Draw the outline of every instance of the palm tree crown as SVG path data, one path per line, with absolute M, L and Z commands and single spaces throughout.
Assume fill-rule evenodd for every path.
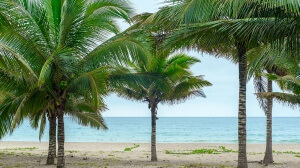
M 128 85 L 117 89 L 117 94 L 123 97 L 134 100 L 141 101 L 146 101 L 152 103 L 155 101 L 160 102 L 163 104 L 172 104 L 179 103 L 188 99 L 192 97 L 196 97 L 198 96 L 205 97 L 205 93 L 201 89 L 206 86 L 211 86 L 210 82 L 204 80 L 202 76 L 194 76 L 190 70 L 191 66 L 200 61 L 195 58 L 185 55 L 186 54 L 167 55 L 161 54 L 163 55 L 154 55 L 148 59 L 147 63 L 143 64 L 131 64 L 129 71 L 132 73 L 142 74 L 146 74 L 153 77 L 154 81 L 142 84 L 132 85 Z

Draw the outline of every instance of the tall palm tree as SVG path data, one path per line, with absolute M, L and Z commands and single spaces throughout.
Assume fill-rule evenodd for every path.
M 129 99 L 137 101 L 146 102 L 151 112 L 151 161 L 157 161 L 156 144 L 156 125 L 158 106 L 160 103 L 165 104 L 173 104 L 182 102 L 193 97 L 206 97 L 202 90 L 203 87 L 207 86 L 211 86 L 211 84 L 203 79 L 202 76 L 194 76 L 190 71 L 190 67 L 200 61 L 192 57 L 182 54 L 171 55 L 171 53 L 167 52 L 159 52 L 157 48 L 153 47 L 152 54 L 148 57 L 146 62 L 133 64 L 126 70 L 125 68 L 124 71 L 128 71 L 128 73 L 143 74 L 153 78 L 153 80 L 146 83 L 134 83 L 128 84 L 116 89 L 116 93 L 120 96 Z
M 263 45 L 248 52 L 249 64 L 249 77 L 254 76 L 254 82 L 255 88 L 257 93 L 269 93 L 273 92 L 273 80 L 277 78 L 273 75 L 284 77 L 288 74 L 296 74 L 299 68 L 298 65 L 299 59 L 294 57 L 290 52 L 279 50 L 271 44 Z M 274 163 L 273 157 L 272 142 L 272 119 L 273 99 L 272 97 L 264 98 L 258 96 L 259 103 L 263 110 L 265 111 L 266 117 L 267 128 L 266 133 L 266 148 L 265 155 L 262 161 L 266 165 Z M 264 75 L 264 73 L 268 73 L 270 75 Z
M 181 8 L 184 13 L 178 14 L 174 14 L 183 18 L 179 18 L 180 23 L 183 25 L 183 28 L 175 28 L 176 31 L 166 41 L 166 45 L 173 47 L 176 49 L 184 47 L 190 49 L 194 49 L 224 57 L 234 61 L 234 62 L 238 62 L 239 68 L 239 91 L 238 124 L 238 136 L 239 148 L 238 159 L 239 167 L 247 168 L 246 140 L 246 90 L 247 68 L 247 63 L 246 54 L 248 50 L 252 47 L 249 42 L 249 41 L 239 37 L 237 34 L 233 34 L 230 32 L 224 32 L 220 31 L 221 27 L 228 24 L 225 21 L 223 25 L 218 27 L 220 17 L 214 16 L 210 16 L 212 11 L 204 11 L 207 12 L 203 17 L 199 14 L 203 12 L 203 7 L 200 6 L 200 2 L 194 1 L 182 1 L 179 5 L 175 5 L 175 9 Z M 169 9 L 167 8 L 163 10 L 170 11 L 167 13 L 173 13 L 174 8 Z M 216 4 L 212 2 L 208 6 L 212 7 Z M 237 16 L 230 16 L 229 15 L 230 19 Z M 189 27 L 185 28 L 184 24 Z M 157 18 L 161 18 L 159 14 Z M 170 18 L 170 15 L 165 16 Z M 201 8 L 197 10 L 195 8 Z M 166 13 L 165 11 L 161 13 Z
M 128 19 L 132 11 L 127 1 L 111 0 L 47 0 L 43 1 L 25 0 L 21 1 L 17 0 L 4 0 L 0 2 L 0 77 L 1 79 L 0 90 L 9 93 L 15 93 L 11 96 L 7 96 L 1 105 L 0 115 L 1 123 L 5 124 L 5 127 L 1 127 L 1 134 L 14 129 L 23 119 L 24 115 L 41 111 L 48 108 L 56 114 L 58 119 L 58 151 L 57 168 L 65 167 L 64 146 L 65 137 L 64 128 L 64 115 L 70 112 L 75 112 L 71 105 L 74 104 L 76 108 L 86 112 L 100 112 L 103 102 L 103 96 L 107 95 L 109 75 L 113 70 L 108 66 L 112 63 L 118 63 L 130 60 L 138 60 L 145 55 L 147 44 L 140 38 L 135 38 L 137 33 L 135 32 L 119 34 L 117 26 L 116 19 Z M 118 34 L 111 38 L 114 34 Z
M 267 165 L 270 164 L 271 164 L 275 161 L 273 159 L 272 140 L 272 120 L 273 102 L 273 98 L 265 99 L 258 97 L 258 101 L 261 107 L 265 113 L 266 117 L 266 121 L 267 125 L 266 126 L 266 147 L 264 159 L 261 162 Z M 273 84 L 272 80 L 268 79 L 267 78 L 267 82 L 261 75 L 257 74 L 256 75 L 253 80 L 254 80 L 254 83 L 255 89 L 257 93 L 272 92 L 273 88 Z
M 166 42 L 166 46 L 170 46 L 176 49 L 184 47 L 194 49 L 228 58 L 237 62 L 239 66 L 239 104 L 238 123 L 239 127 L 238 132 L 239 148 L 238 163 L 238 167 L 247 168 L 246 135 L 246 89 L 247 67 L 247 59 L 246 55 L 248 51 L 265 43 L 277 40 L 280 42 L 283 38 L 288 37 L 297 36 L 297 32 L 295 31 L 297 19 L 294 18 L 295 14 L 299 16 L 299 6 L 288 2 L 282 3 L 270 1 L 264 2 L 257 0 L 241 0 L 237 1 L 231 0 L 223 0 L 219 1 L 211 0 L 206 1 L 190 0 L 169 0 L 169 5 L 161 9 L 156 15 L 156 22 L 160 25 L 165 25 L 166 29 L 172 30 L 176 33 L 173 33 Z
M 266 148 L 265 155 L 262 161 L 262 163 L 268 165 L 268 164 L 272 164 L 274 162 L 273 158 L 272 141 L 272 110 L 273 100 L 273 96 L 271 96 L 273 93 L 273 80 L 277 81 L 280 83 L 279 81 L 282 80 L 281 83 L 284 81 L 285 80 L 283 80 L 289 71 L 280 71 L 279 69 L 279 74 L 277 69 L 273 69 L 273 71 L 267 71 L 268 73 L 268 75 L 262 75 L 266 77 L 267 79 L 267 90 L 264 92 L 258 92 L 258 98 L 263 100 L 267 106 L 265 107 L 267 128 L 266 135 Z M 284 87 L 280 87 L 283 89 L 284 91 Z M 276 75 L 274 74 L 275 72 L 276 74 Z M 283 95 L 282 95 L 283 97 L 285 96 Z
M 260 162 L 265 164 L 267 164 L 265 165 L 271 164 L 275 161 L 273 159 L 272 140 L 272 120 L 273 104 L 273 100 L 272 98 L 264 99 L 260 97 L 257 97 L 261 108 L 262 108 L 265 113 L 266 117 L 266 146 L 265 155 L 262 161 Z M 261 75 L 257 74 L 256 75 L 253 80 L 254 80 L 254 84 L 256 92 L 259 93 L 272 92 L 273 88 L 273 84 L 272 80 L 269 79 L 265 80 Z

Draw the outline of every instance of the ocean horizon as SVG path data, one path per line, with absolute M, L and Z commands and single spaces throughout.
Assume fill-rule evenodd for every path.
M 236 144 L 238 141 L 238 122 L 237 117 L 160 117 L 157 121 L 157 143 L 221 143 Z M 108 127 L 108 130 L 97 130 L 89 127 L 85 127 L 78 124 L 70 117 L 65 117 L 65 122 L 66 142 L 104 142 L 119 143 L 146 143 L 150 142 L 151 124 L 151 117 L 105 117 L 105 121 Z M 300 143 L 300 125 L 299 121 L 300 117 L 273 117 L 273 143 Z M 257 144 L 261 144 L 265 143 L 266 125 L 265 117 L 247 117 L 247 143 Z M 35 130 L 31 128 L 28 118 L 14 131 L 14 133 L 6 136 L 0 141 L 24 141 L 39 142 L 39 129 Z M 40 142 L 48 142 L 48 123 L 47 123 L 44 135 Z

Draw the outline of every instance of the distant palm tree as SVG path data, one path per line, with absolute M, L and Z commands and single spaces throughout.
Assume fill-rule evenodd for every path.
M 249 80 L 253 75 L 254 79 L 254 83 L 255 89 L 258 94 L 269 93 L 273 92 L 273 80 L 277 78 L 276 76 L 282 77 L 288 74 L 295 74 L 299 72 L 298 59 L 294 57 L 292 53 L 281 49 L 282 50 L 276 49 L 279 45 L 273 46 L 271 45 L 275 45 L 271 43 L 266 45 L 262 45 L 259 47 L 255 48 L 248 52 L 249 66 L 248 70 L 249 76 Z M 274 163 L 273 157 L 272 142 L 272 120 L 273 98 L 271 97 L 265 98 L 258 96 L 258 100 L 261 107 L 265 112 L 266 116 L 266 148 L 265 155 L 262 161 L 266 165 Z M 265 75 L 266 72 L 269 75 Z
M 147 35 L 148 35 L 148 40 L 152 46 L 151 54 L 142 62 L 130 65 L 129 69 L 122 69 L 129 74 L 142 74 L 148 76 L 153 80 L 145 84 L 139 83 L 130 84 L 124 87 L 119 87 L 116 91 L 119 95 L 129 99 L 146 102 L 148 103 L 148 107 L 151 111 L 152 128 L 151 139 L 151 161 L 157 161 L 156 146 L 156 126 L 158 103 L 165 103 L 172 104 L 182 102 L 189 98 L 196 97 L 196 96 L 205 97 L 204 93 L 202 91 L 202 87 L 212 85 L 200 76 L 194 76 L 190 71 L 191 66 L 200 61 L 192 57 L 190 57 L 184 54 L 179 54 L 175 55 L 171 53 L 169 49 L 162 49 L 161 46 L 165 39 L 168 33 L 164 31 L 163 26 L 153 24 L 153 14 L 149 13 L 145 13 L 136 15 L 128 20 L 133 25 L 124 32 L 136 31 L 140 31 Z
M 266 116 L 266 147 L 264 159 L 263 158 L 262 163 L 267 164 L 265 165 L 271 164 L 275 161 L 273 159 L 272 140 L 272 122 L 273 104 L 273 100 L 272 98 L 264 99 L 260 97 L 258 97 L 258 100 L 261 107 L 264 111 Z M 272 80 L 269 79 L 265 80 L 261 75 L 257 74 L 256 75 L 253 80 L 254 80 L 254 84 L 256 92 L 259 93 L 272 92 L 273 88 L 273 84 Z
M 288 91 L 286 92 L 281 92 L 283 93 L 277 92 L 272 92 L 272 90 L 268 90 L 268 92 L 257 93 L 258 97 L 265 99 L 268 101 L 274 99 L 283 104 L 294 108 L 299 108 L 300 106 L 300 81 L 299 76 L 287 75 L 282 77 L 271 74 L 268 74 L 264 76 L 267 76 L 271 81 L 271 79 L 278 83 L 280 87 L 283 91 Z M 273 159 L 272 154 L 268 154 L 266 153 L 263 162 L 264 163 L 268 164 L 269 159 Z M 266 151 L 267 153 L 270 148 L 272 149 L 272 141 L 271 137 L 269 137 L 269 142 L 267 137 L 267 144 Z M 268 129 L 267 135 L 271 136 L 273 131 Z M 273 123 L 269 121 L 271 125 Z M 270 127 L 269 124 L 268 127 Z M 270 138 L 271 139 L 271 143 L 270 140 Z
M 147 44 L 141 39 L 136 38 L 136 32 L 119 34 L 116 19 L 128 19 L 132 12 L 131 8 L 126 1 L 112 0 L 45 0 L 41 1 L 23 0 L 1 0 L 0 5 L 0 91 L 7 94 L 0 107 L 0 118 L 2 126 L 0 130 L 1 136 L 13 129 L 23 120 L 26 114 L 40 113 L 44 116 L 48 113 L 58 116 L 58 155 L 57 168 L 65 168 L 64 145 L 65 138 L 64 125 L 64 115 L 75 112 L 79 109 L 85 113 L 94 112 L 98 113 L 101 109 L 103 104 L 103 96 L 107 94 L 110 89 L 107 85 L 110 78 L 110 73 L 114 70 L 108 66 L 114 63 L 124 63 L 129 60 L 137 61 L 145 54 Z M 45 121 L 45 116 L 41 120 Z
M 148 56 L 147 62 L 142 63 L 132 64 L 128 70 L 127 68 L 128 73 L 145 74 L 154 79 L 150 82 L 144 84 L 138 83 L 129 84 L 122 87 L 116 89 L 116 93 L 120 96 L 129 99 L 148 103 L 148 107 L 151 112 L 151 127 L 152 125 L 151 134 L 151 161 L 157 161 L 156 146 L 156 128 L 157 112 L 159 103 L 166 104 L 170 104 L 179 103 L 184 101 L 190 98 L 199 96 L 202 97 L 206 97 L 202 90 L 203 87 L 212 85 L 209 82 L 203 79 L 202 76 L 194 76 L 190 70 L 191 66 L 200 61 L 184 54 L 177 54 L 172 56 L 167 52 L 157 52 L 157 50 L 153 50 L 152 55 Z

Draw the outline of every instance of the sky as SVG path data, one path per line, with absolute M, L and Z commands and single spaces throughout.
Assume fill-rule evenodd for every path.
M 238 72 L 238 66 L 227 60 L 220 58 L 216 59 L 213 55 L 204 54 L 195 52 L 188 52 L 186 53 L 201 60 L 201 62 L 193 67 L 192 70 L 196 75 L 204 75 L 206 80 L 210 81 L 214 85 L 211 87 L 203 88 L 207 98 L 197 98 L 189 100 L 181 104 L 171 106 L 167 105 L 159 105 L 158 110 L 158 117 L 236 117 L 238 114 L 238 93 L 239 89 Z M 116 95 L 112 95 L 106 98 L 106 103 L 109 109 L 103 113 L 103 117 L 150 117 L 150 112 L 146 103 L 140 102 L 136 102 L 117 97 Z M 247 85 L 247 117 L 265 117 L 264 113 L 260 108 L 256 98 L 252 80 Z M 159 7 L 163 6 L 163 0 L 131 0 L 133 6 L 136 10 L 136 13 L 151 12 L 157 11 Z M 276 102 L 275 101 L 273 109 L 273 117 L 300 117 L 300 111 L 297 109 L 292 109 Z M 125 29 L 128 25 L 121 23 L 121 29 Z M 280 91 L 276 85 L 274 91 Z

